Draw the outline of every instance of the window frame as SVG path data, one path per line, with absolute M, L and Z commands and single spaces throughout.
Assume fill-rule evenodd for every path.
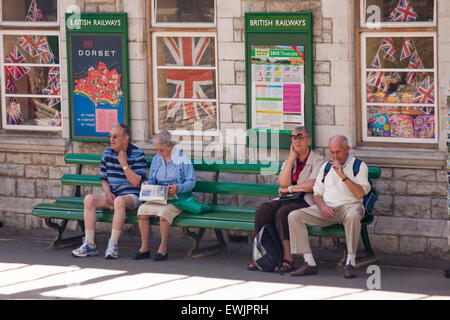
M 59 27 L 60 19 L 59 15 L 59 11 L 60 1 L 56 0 L 56 21 L 30 21 L 32 22 L 25 21 L 3 21 L 3 1 L 5 0 L 0 0 L 0 26 L 3 27 L 9 27 L 26 28 L 31 27 L 29 28 L 51 27 Z
M 380 28 L 372 29 L 368 26 L 363 27 L 364 9 L 366 0 L 354 0 L 354 10 L 355 16 L 360 18 L 355 20 L 354 30 L 355 34 L 355 49 L 356 53 L 355 68 L 355 72 L 356 90 L 355 94 L 356 116 L 357 123 L 356 128 L 356 140 L 358 146 L 367 147 L 391 147 L 410 148 L 437 149 L 440 137 L 439 94 L 438 96 L 439 79 L 438 75 L 437 44 L 438 38 L 436 18 L 437 8 L 437 2 L 434 0 L 434 12 L 433 27 L 427 27 L 415 25 L 411 23 L 401 23 L 401 26 L 393 26 L 392 23 L 384 23 Z M 363 35 L 370 35 L 378 33 L 378 37 L 385 37 L 394 34 L 406 34 L 410 37 L 414 37 L 429 34 L 434 38 L 433 54 L 434 60 L 434 71 L 435 101 L 434 105 L 435 111 L 435 138 L 404 138 L 382 137 L 370 137 L 374 139 L 364 139 L 367 135 L 367 124 L 366 103 L 366 91 L 362 90 L 367 88 L 364 82 L 367 76 L 363 75 L 368 71 L 365 69 L 366 57 L 363 53 L 363 47 L 366 45 L 363 42 Z M 394 72 L 396 69 L 388 69 Z
M 58 37 L 58 44 L 60 56 L 58 64 L 21 63 L 20 66 L 39 67 L 59 67 L 60 73 L 60 94 L 57 96 L 53 95 L 33 94 L 18 94 L 6 93 L 6 81 L 4 65 L 4 59 L 1 59 L 0 66 L 1 95 L 2 129 L 5 130 L 40 131 L 47 132 L 56 131 L 58 132 L 63 131 L 64 125 L 64 121 L 62 121 L 61 126 L 26 125 L 13 125 L 7 124 L 7 105 L 6 100 L 8 97 L 31 98 L 59 98 L 61 102 L 61 114 L 63 107 L 62 105 L 63 101 L 63 87 L 61 74 L 62 70 L 61 57 L 61 39 L 59 31 L 45 30 L 13 29 L 15 30 L 0 30 L 0 56 L 4 58 L 4 48 L 3 43 L 5 35 L 33 35 L 56 36 Z
M 437 1 L 433 0 L 433 21 L 431 22 L 419 21 L 421 22 L 393 22 L 379 21 L 379 28 L 414 28 L 433 27 L 437 26 L 436 22 L 437 12 Z M 362 5 L 360 10 L 360 28 L 362 29 L 367 28 L 371 28 L 371 24 L 368 24 L 365 20 L 365 16 L 366 0 L 362 0 Z
M 216 28 L 217 12 L 217 1 L 213 0 L 214 6 L 214 16 L 212 23 L 203 22 L 205 23 L 185 22 L 156 22 L 157 2 L 159 0 L 151 0 L 151 23 L 152 27 L 165 28 Z
M 153 125 L 154 131 L 156 134 L 160 132 L 159 123 L 159 101 L 200 101 L 215 102 L 216 110 L 216 129 L 209 129 L 204 131 L 186 130 L 169 130 L 172 134 L 181 136 L 185 135 L 202 136 L 218 136 L 219 134 L 220 115 L 219 108 L 219 96 L 218 73 L 218 65 L 217 34 L 214 32 L 184 32 L 176 31 L 172 32 L 168 31 L 156 31 L 152 33 L 152 42 L 153 90 L 153 119 L 154 117 Z M 158 66 L 157 61 L 157 37 L 167 37 L 169 36 L 174 37 L 210 37 L 214 39 L 215 55 L 215 66 L 207 67 L 196 67 L 198 68 L 181 66 Z M 177 69 L 181 70 L 186 69 L 199 69 L 214 70 L 215 74 L 215 81 L 216 99 L 203 99 L 181 98 L 158 98 L 158 70 Z

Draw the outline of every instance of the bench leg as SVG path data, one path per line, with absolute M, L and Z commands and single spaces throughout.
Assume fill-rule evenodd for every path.
M 222 233 L 220 229 L 214 229 L 218 243 L 219 244 L 208 247 L 203 248 L 199 248 L 200 242 L 204 234 L 205 229 L 201 227 L 197 233 L 190 231 L 188 227 L 182 229 L 186 235 L 193 240 L 193 246 L 188 252 L 186 256 L 188 258 L 197 258 L 211 255 L 220 253 L 226 250 L 226 243 L 223 237 Z
M 338 267 L 343 267 L 345 264 L 347 257 L 347 246 L 345 242 L 340 241 L 340 238 L 336 237 L 333 237 L 333 241 L 336 246 L 341 248 L 343 253 L 343 255 L 341 259 L 340 259 L 338 263 Z
M 52 218 L 46 218 L 45 221 L 46 225 L 53 229 L 55 229 L 56 233 L 56 236 L 54 240 L 50 245 L 50 248 L 55 249 L 65 248 L 75 246 L 73 245 L 78 244 L 80 243 L 82 239 L 82 235 L 69 238 L 65 239 L 61 238 L 67 226 L 67 224 L 69 220 L 64 220 L 59 224 L 55 222 L 52 221 Z M 84 229 L 84 225 L 80 224 L 80 226 L 82 230 Z

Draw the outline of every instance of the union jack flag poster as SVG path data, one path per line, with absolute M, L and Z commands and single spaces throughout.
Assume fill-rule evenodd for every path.
M 49 67 L 48 78 L 48 83 L 49 83 L 58 79 L 59 75 L 59 67 L 51 67 L 50 69 Z
M 391 38 L 388 37 L 383 39 L 381 44 L 380 48 L 384 53 L 385 51 L 384 59 L 386 59 L 395 62 L 395 51 L 393 42 L 392 38 Z
M 30 4 L 26 18 L 26 21 L 30 22 L 45 21 L 45 19 L 42 11 L 38 7 L 38 1 L 36 0 L 32 0 Z
M 401 53 L 400 60 L 401 61 L 405 59 L 410 56 L 411 56 L 412 53 L 414 48 L 414 45 L 411 39 L 409 38 L 405 38 L 403 42 Z
M 19 80 L 21 78 L 31 70 L 31 68 L 23 66 L 6 66 L 5 68 L 11 75 L 15 80 Z M 12 63 L 16 64 L 21 63 L 25 63 L 25 59 L 19 49 L 18 49 L 16 45 L 12 50 L 8 57 L 5 60 L 6 63 Z
M 17 90 L 15 86 L 13 80 L 12 82 L 11 76 L 8 70 L 8 69 L 5 68 L 5 75 L 6 81 L 5 86 L 8 93 L 17 93 Z
M 33 57 L 35 57 L 37 54 L 38 45 L 37 44 L 34 40 L 32 36 L 25 36 L 23 35 L 18 38 L 18 44 L 29 54 Z
M 395 14 L 394 21 L 399 22 L 407 22 L 416 21 L 417 17 L 417 13 L 415 11 L 412 7 L 408 0 L 400 0 L 397 5 L 395 9 Z
M 56 96 L 54 95 L 60 95 L 60 83 L 59 81 L 55 81 L 51 83 L 47 86 L 47 87 L 43 89 L 43 94 Z M 53 98 L 47 98 L 48 102 L 48 106 L 51 107 L 59 103 L 60 102 L 60 98 L 51 97 Z
M 216 93 L 213 78 L 213 70 L 205 68 L 211 66 L 211 39 L 207 37 L 163 37 L 164 53 L 166 66 L 172 66 L 191 67 L 180 69 L 166 69 L 167 98 L 181 98 L 206 100 L 204 99 L 215 99 Z M 167 108 L 166 119 L 173 118 L 168 122 L 178 121 L 182 122 L 187 120 L 192 121 L 210 119 L 214 119 L 214 124 L 216 116 L 215 106 L 209 102 L 201 101 L 174 101 L 168 103 Z
M 422 81 L 422 82 L 417 90 L 413 99 L 414 104 L 415 103 L 430 103 L 430 104 L 434 103 L 434 83 L 433 79 L 429 76 Z
M 8 108 L 7 121 L 8 124 L 16 125 L 21 124 L 24 120 L 23 116 L 21 112 L 20 105 L 17 101 L 16 99 L 11 97 L 9 100 L 9 104 Z

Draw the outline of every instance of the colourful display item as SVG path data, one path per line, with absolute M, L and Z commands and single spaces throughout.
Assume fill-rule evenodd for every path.
M 413 118 L 407 115 L 397 114 L 393 114 L 389 119 L 389 123 L 391 135 L 393 137 L 398 137 L 409 138 L 414 137 L 414 123 Z
M 416 137 L 421 138 L 434 138 L 435 136 L 435 121 L 434 116 L 424 115 L 419 115 L 421 116 L 417 116 L 414 120 L 414 133 Z
M 373 114 L 369 115 L 368 120 L 368 128 L 371 136 L 382 136 L 387 137 L 391 136 L 389 123 L 389 119 L 388 115 L 383 113 L 384 114 Z

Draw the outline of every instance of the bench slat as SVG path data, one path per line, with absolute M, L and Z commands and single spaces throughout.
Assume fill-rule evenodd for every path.
M 222 172 L 233 173 L 262 174 L 264 174 L 264 170 L 270 169 L 270 174 L 278 174 L 282 166 L 282 162 L 274 162 L 266 164 L 247 162 L 220 163 L 204 160 L 192 159 L 194 169 L 200 171 Z M 100 166 L 102 154 L 73 154 L 75 153 L 65 155 L 65 163 L 70 164 L 93 165 Z M 369 174 L 370 179 L 377 179 L 381 174 L 381 168 L 368 166 Z M 153 157 L 146 157 L 148 168 L 150 165 Z

